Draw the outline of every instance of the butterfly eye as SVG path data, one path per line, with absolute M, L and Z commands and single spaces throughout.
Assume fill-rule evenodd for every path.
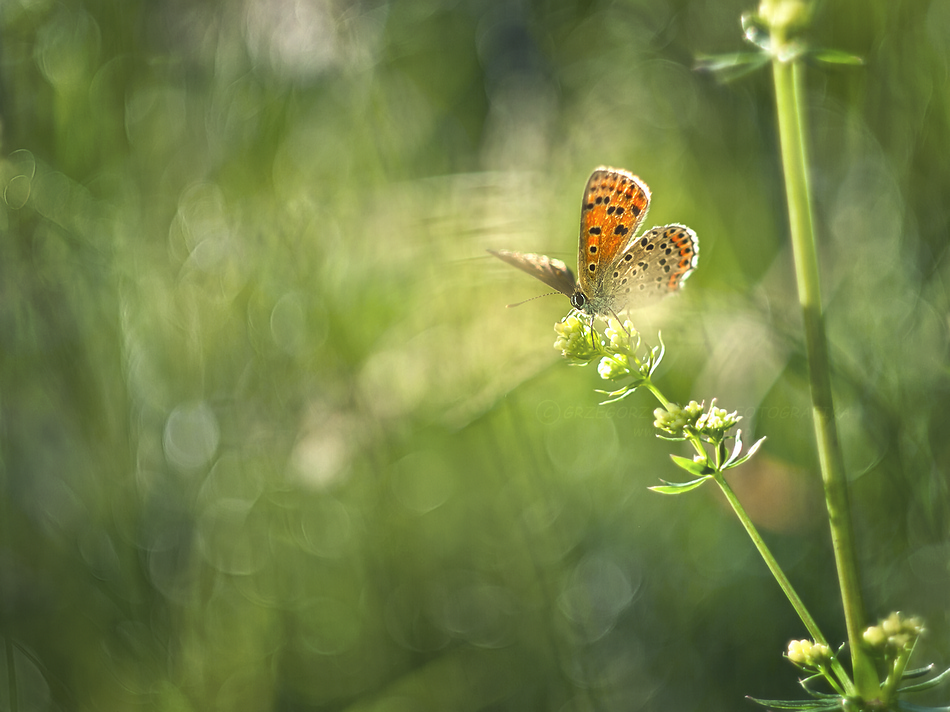
M 570 299 L 572 305 L 575 309 L 582 310 L 587 303 L 587 299 L 585 295 L 581 292 L 575 292 Z

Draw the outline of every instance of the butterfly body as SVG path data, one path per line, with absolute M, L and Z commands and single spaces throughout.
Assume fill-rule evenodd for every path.
M 607 317 L 628 309 L 647 306 L 680 289 L 684 281 L 696 267 L 699 249 L 696 234 L 685 225 L 675 224 L 652 228 L 640 236 L 636 234 L 648 211 L 651 193 L 643 181 L 625 170 L 602 167 L 594 171 L 587 182 L 582 203 L 577 277 L 563 261 L 536 254 L 499 250 L 490 252 L 504 261 L 532 275 L 569 298 L 574 308 L 590 316 Z

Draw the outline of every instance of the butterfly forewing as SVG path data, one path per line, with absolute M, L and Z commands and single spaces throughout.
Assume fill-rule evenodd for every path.
M 582 291 L 595 304 L 606 296 L 606 286 L 610 280 L 608 267 L 631 241 L 648 210 L 650 199 L 649 189 L 639 178 L 626 171 L 603 167 L 594 171 L 588 180 L 582 204 L 578 260 L 579 279 Z
M 489 252 L 505 262 L 522 270 L 532 275 L 550 287 L 570 297 L 576 292 L 576 281 L 573 273 L 563 261 L 532 253 L 522 253 L 505 250 L 489 250 Z

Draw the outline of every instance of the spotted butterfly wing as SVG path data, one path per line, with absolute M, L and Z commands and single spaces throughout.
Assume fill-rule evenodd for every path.
M 666 296 L 680 289 L 684 280 L 690 275 L 697 265 L 699 249 L 696 234 L 686 226 L 677 223 L 665 226 L 652 228 L 636 239 L 608 268 L 612 289 L 606 296 L 608 309 L 618 312 L 631 307 L 643 307 L 657 302 Z
M 679 289 L 696 266 L 698 255 L 698 241 L 694 232 L 686 226 L 675 224 L 653 228 L 637 238 L 636 232 L 649 210 L 650 190 L 642 180 L 625 170 L 601 167 L 592 172 L 585 189 L 581 213 L 577 279 L 564 262 L 543 255 L 502 250 L 490 252 L 506 262 L 534 276 L 546 284 L 569 297 L 573 307 L 591 316 L 611 316 L 628 308 L 646 306 Z
M 630 244 L 647 213 L 650 201 L 650 190 L 639 178 L 624 170 L 602 167 L 592 172 L 585 189 L 582 205 L 578 255 L 578 279 L 581 290 L 587 301 L 582 309 L 590 314 L 607 315 L 613 309 L 611 295 L 615 287 L 611 268 L 624 249 Z

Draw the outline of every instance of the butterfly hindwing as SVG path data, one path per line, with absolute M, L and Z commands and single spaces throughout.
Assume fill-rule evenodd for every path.
M 698 261 L 698 241 L 694 231 L 678 223 L 665 226 L 652 228 L 635 240 L 615 261 L 607 278 L 613 283 L 614 297 L 610 306 L 616 311 L 631 307 L 642 307 L 657 302 L 665 296 L 680 289 L 683 282 L 692 272 Z

